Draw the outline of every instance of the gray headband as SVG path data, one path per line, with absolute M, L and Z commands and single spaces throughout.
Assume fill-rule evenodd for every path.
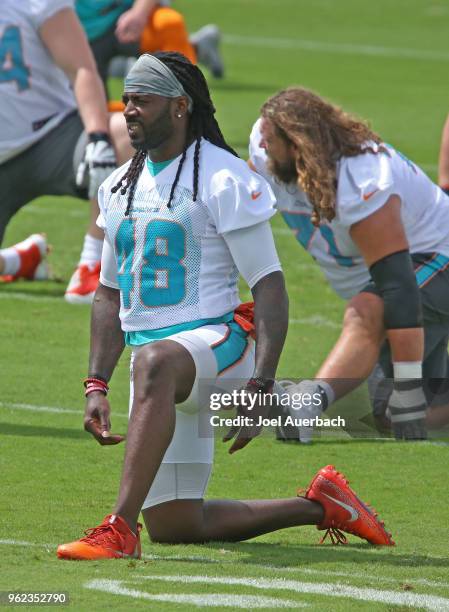
M 188 109 L 191 113 L 193 106 L 193 102 L 191 98 L 185 91 L 182 85 L 170 69 L 162 62 L 151 54 L 142 54 L 126 76 L 125 80 L 124 91 L 127 93 L 144 93 L 157 95 L 172 98 L 183 96 L 187 97 L 189 104 Z

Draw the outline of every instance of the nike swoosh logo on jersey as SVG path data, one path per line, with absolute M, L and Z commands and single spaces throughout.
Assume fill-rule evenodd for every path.
M 263 192 L 259 191 L 257 192 L 251 192 L 251 196 L 252 200 L 256 200 L 261 194 Z
M 373 191 L 363 195 L 363 200 L 366 201 L 370 199 L 373 195 L 379 191 L 379 189 L 376 189 Z
M 350 513 L 351 517 L 348 522 L 353 522 L 358 519 L 359 515 L 355 508 L 341 501 L 336 499 L 325 493 L 322 494 L 324 495 L 331 500 L 345 509 Z

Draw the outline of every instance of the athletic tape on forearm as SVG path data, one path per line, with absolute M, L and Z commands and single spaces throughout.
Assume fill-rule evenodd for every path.
M 427 403 L 422 386 L 422 362 L 393 362 L 394 374 L 394 389 L 389 401 L 389 405 L 392 423 L 401 423 L 425 419 Z
M 403 385 L 400 391 L 396 386 L 390 398 L 389 405 L 391 416 L 391 422 L 396 423 L 424 419 L 426 415 L 426 399 L 421 384 L 414 381 L 409 381 L 413 384 L 407 390 Z
M 371 276 L 384 301 L 384 322 L 386 329 L 394 329 L 417 328 L 422 327 L 423 321 L 421 299 L 409 251 L 405 250 L 387 256 L 376 262 L 370 268 Z

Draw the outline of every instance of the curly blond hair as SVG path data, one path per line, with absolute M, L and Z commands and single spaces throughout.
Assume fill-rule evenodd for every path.
M 295 149 L 295 163 L 299 185 L 308 196 L 314 208 L 312 221 L 316 226 L 322 218 L 332 220 L 335 215 L 335 205 L 337 185 L 336 166 L 339 158 L 356 156 L 364 152 L 377 153 L 373 148 L 367 147 L 367 141 L 380 143 L 381 139 L 365 122 L 345 112 L 338 107 L 328 102 L 309 90 L 297 87 L 293 87 L 282 91 L 269 99 L 261 108 L 262 116 L 272 122 L 280 135 L 288 142 L 293 144 Z M 380 151 L 386 150 L 381 146 Z

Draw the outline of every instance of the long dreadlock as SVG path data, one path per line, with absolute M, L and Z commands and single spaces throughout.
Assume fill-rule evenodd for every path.
M 153 55 L 162 62 L 171 70 L 182 85 L 186 93 L 192 98 L 193 106 L 189 119 L 186 141 L 171 190 L 167 206 L 170 208 L 186 156 L 188 144 L 195 139 L 193 178 L 193 201 L 196 201 L 198 193 L 199 171 L 199 161 L 201 138 L 205 138 L 211 143 L 225 150 L 238 157 L 237 153 L 226 142 L 219 126 L 215 118 L 215 108 L 212 102 L 207 83 L 200 69 L 189 61 L 184 55 L 176 52 L 160 52 Z M 124 215 L 128 216 L 131 208 L 138 179 L 142 171 L 147 153 L 145 150 L 139 150 L 135 154 L 127 171 L 110 191 L 114 193 L 120 189 L 120 193 L 124 196 L 128 190 L 127 210 Z

